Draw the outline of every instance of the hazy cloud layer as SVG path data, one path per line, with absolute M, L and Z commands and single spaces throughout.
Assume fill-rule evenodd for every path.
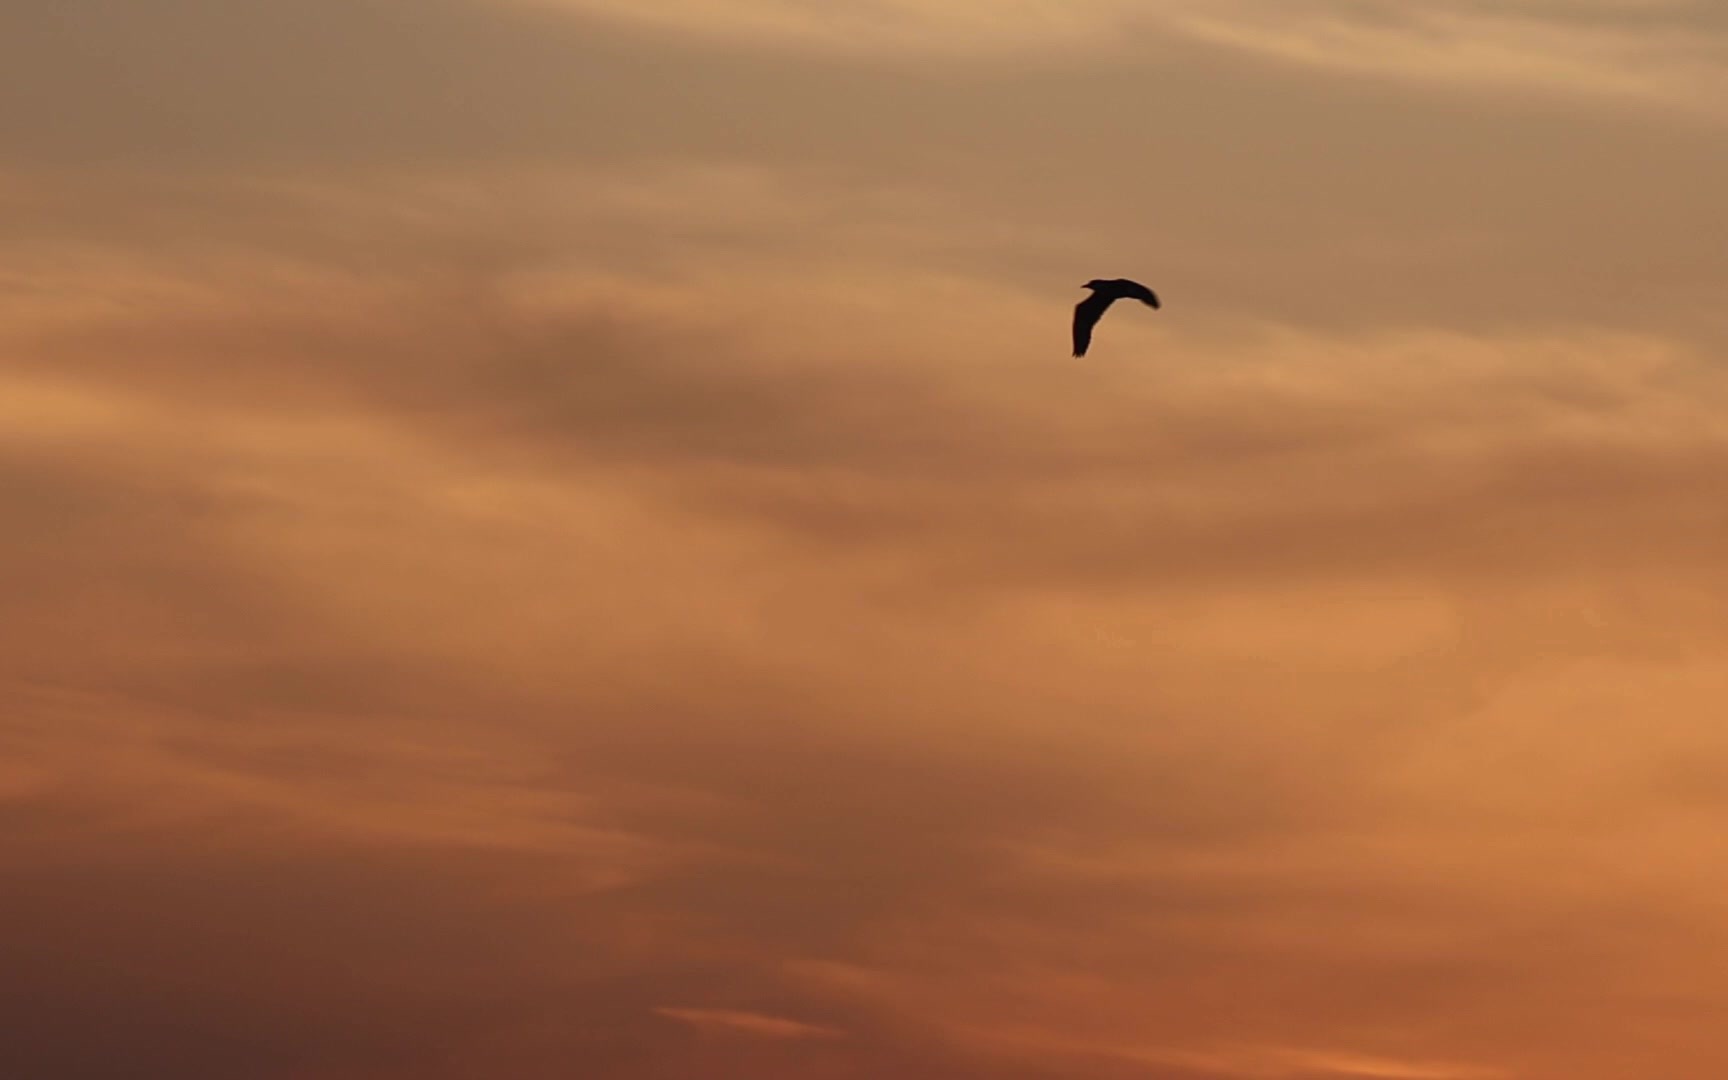
M 505 5 L 217 6 L 189 1 L 6 12 L 7 77 L 63 106 L 55 119 L 12 98 L 0 198 L 0 567 L 11 584 L 0 639 L 1 1057 L 27 1076 L 445 1080 L 461 1077 L 768 1080 L 1253 1080 L 1706 1080 L 1720 1075 L 1728 931 L 1716 846 L 1727 818 L 1721 480 L 1728 454 L 1719 192 L 1728 165 L 1713 129 L 1670 115 L 1530 105 L 1526 88 L 1597 79 L 1657 41 L 1708 52 L 1715 16 L 1685 5 L 1355 5 L 1296 31 L 1267 5 L 992 8 L 989 64 L 934 59 L 983 9 L 886 6 L 867 50 L 808 49 L 814 7 L 664 5 L 659 28 Z M 1347 61 L 1265 64 L 1297 32 L 1418 72 L 1392 45 L 1446 34 L 1446 65 L 1501 57 L 1512 29 L 1586 64 L 1468 80 L 1443 64 L 1417 90 L 1334 78 Z M 1064 325 L 1079 282 L 1103 272 L 1142 275 L 1168 297 L 1164 312 L 1112 311 L 1088 361 L 1067 358 Z M 1016 60 L 1010 47 L 1088 16 L 1073 40 L 1098 66 Z

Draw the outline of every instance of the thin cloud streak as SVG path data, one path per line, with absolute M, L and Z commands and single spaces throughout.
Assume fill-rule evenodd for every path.
M 691 1025 L 701 1030 L 733 1032 L 748 1036 L 772 1039 L 826 1039 L 842 1037 L 845 1033 L 835 1028 L 805 1023 L 784 1018 L 734 1010 L 693 1008 L 658 1007 L 653 1012 Z

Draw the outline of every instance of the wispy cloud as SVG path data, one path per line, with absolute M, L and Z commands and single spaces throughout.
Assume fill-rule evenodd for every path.
M 684 31 L 813 48 L 917 57 L 931 53 L 1021 57 L 1063 48 L 1109 55 L 1132 51 L 1153 37 L 1171 34 L 1318 69 L 1456 87 L 1511 88 L 1643 101 L 1714 114 L 1728 84 L 1728 28 L 1671 3 L 1534 3 L 1487 5 L 1466 0 L 1420 5 L 1384 0 L 1356 3 L 1317 0 L 1271 3 L 1260 0 L 1152 0 L 1088 0 L 1056 5 L 1029 0 L 911 2 L 878 0 L 837 6 L 793 0 L 680 0 L 648 6 L 603 0 L 510 0 Z
M 962 0 L 922 3 L 917 0 L 872 0 L 841 6 L 798 0 L 675 0 L 649 9 L 612 0 L 480 0 L 484 2 L 521 3 L 580 12 L 684 31 L 848 51 L 894 49 L 916 54 L 965 52 L 994 53 L 1003 49 L 1023 49 L 1038 42 L 1079 44 L 1093 41 L 1119 28 L 1129 15 L 1146 7 L 1127 0 L 1087 0 L 1074 4 L 1054 4 L 1036 0 L 1005 0 L 995 5 Z
M 1284 1058 L 1296 1074 L 1316 1073 L 1324 1076 L 1359 1077 L 1371 1080 L 1505 1080 L 1512 1075 L 1504 1070 L 1460 1064 L 1398 1060 L 1349 1053 L 1304 1051 L 1288 1051 L 1272 1055 Z
M 800 1022 L 785 1018 L 746 1011 L 724 1009 L 657 1007 L 653 1011 L 658 1014 L 693 1026 L 703 1030 L 724 1032 L 769 1039 L 829 1039 L 842 1037 L 845 1033 L 837 1028 Z
M 1501 1069 L 1461 1063 L 1412 1060 L 1339 1051 L 1322 1051 L 1246 1045 L 1203 1047 L 1084 1040 L 1051 1032 L 1023 1028 L 965 1029 L 963 1035 L 986 1045 L 1012 1047 L 1017 1051 L 1084 1068 L 1076 1063 L 1101 1060 L 1124 1062 L 1160 1071 L 1179 1070 L 1183 1076 L 1227 1078 L 1231 1080 L 1334 1080 L 1338 1078 L 1366 1078 L 1370 1080 L 1513 1080 L 1513 1074 Z
M 1474 6 L 1390 6 L 1367 10 L 1377 17 L 1355 17 L 1323 7 L 1196 11 L 1173 16 L 1173 26 L 1202 40 L 1319 69 L 1367 74 L 1394 80 L 1487 89 L 1508 88 L 1656 103 L 1700 114 L 1720 115 L 1717 105 L 1728 86 L 1728 38 L 1694 27 L 1579 19 L 1577 10 L 1490 11 Z

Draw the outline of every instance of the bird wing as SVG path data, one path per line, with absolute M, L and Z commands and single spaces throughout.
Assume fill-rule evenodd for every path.
M 1155 309 L 1160 308 L 1160 301 L 1156 294 L 1149 288 L 1137 282 L 1124 280 L 1124 291 L 1127 295 L 1137 299 Z
M 1091 338 L 1093 328 L 1113 301 L 1114 297 L 1097 292 L 1078 303 L 1075 308 L 1073 323 L 1073 356 L 1081 357 L 1086 354 Z

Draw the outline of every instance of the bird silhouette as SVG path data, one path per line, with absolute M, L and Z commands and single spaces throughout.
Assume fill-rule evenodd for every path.
M 1113 302 L 1119 299 L 1136 299 L 1155 309 L 1160 308 L 1160 301 L 1153 291 L 1143 285 L 1128 279 L 1093 279 L 1082 287 L 1092 290 L 1093 294 L 1076 305 L 1073 322 L 1073 356 L 1079 357 L 1085 356 L 1090 342 L 1093 328 Z

